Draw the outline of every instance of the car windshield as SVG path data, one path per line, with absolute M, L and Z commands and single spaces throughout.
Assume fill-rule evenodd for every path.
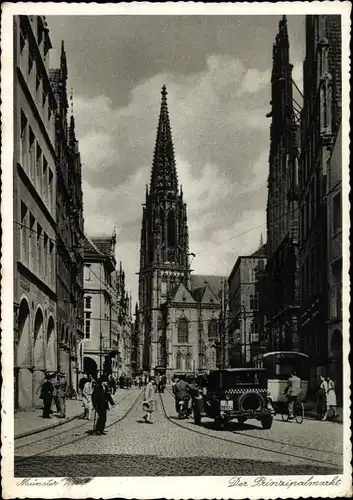
M 239 386 L 265 387 L 266 383 L 265 373 L 261 371 L 247 371 L 224 371 L 213 374 L 209 381 L 209 386 L 210 390 L 225 389 L 230 389 Z

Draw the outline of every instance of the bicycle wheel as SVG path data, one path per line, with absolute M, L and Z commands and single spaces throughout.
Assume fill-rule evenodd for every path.
M 281 417 L 283 421 L 288 421 L 289 419 L 289 414 L 287 410 L 285 408 L 281 413 Z
M 294 410 L 295 419 L 298 424 L 300 424 L 303 422 L 304 414 L 304 407 L 302 403 L 301 402 L 297 402 L 295 406 L 295 412 Z

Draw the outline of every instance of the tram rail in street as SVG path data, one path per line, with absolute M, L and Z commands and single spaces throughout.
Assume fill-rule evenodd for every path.
M 224 437 L 216 436 L 207 432 L 204 432 L 198 428 L 199 429 L 194 429 L 182 424 L 182 423 L 175 420 L 168 416 L 163 399 L 162 394 L 159 394 L 163 413 L 167 420 L 174 425 L 190 432 L 200 435 L 206 436 L 211 439 L 235 444 L 236 445 L 261 451 L 268 452 L 268 448 L 262 447 L 255 444 L 253 445 L 241 442 L 241 441 Z M 304 458 L 298 454 L 276 450 L 272 450 L 274 454 L 300 459 Z M 317 450 L 313 448 L 307 448 L 291 444 L 278 442 L 273 440 L 274 443 L 290 447 L 304 448 L 310 451 L 314 451 L 317 453 L 323 452 L 323 450 Z M 337 466 L 337 464 L 332 462 L 320 460 L 310 457 L 310 461 L 319 464 L 327 466 Z M 273 441 L 270 439 L 251 435 L 238 432 L 236 434 L 250 437 L 255 440 L 260 440 Z M 171 391 L 167 388 L 167 392 L 174 397 Z M 336 452 L 335 455 L 343 456 L 342 454 Z
M 26 447 L 34 446 L 36 444 L 44 441 L 49 438 L 42 438 L 36 441 L 33 441 L 24 445 L 16 446 L 15 451 L 15 461 L 16 465 L 25 462 L 30 459 L 37 456 L 43 455 L 50 451 L 56 450 L 88 438 L 92 436 L 87 430 L 86 433 L 77 437 L 73 439 L 67 440 L 65 442 L 53 447 L 54 446 L 49 447 L 44 450 L 24 456 L 16 456 L 16 449 L 22 449 Z M 124 413 L 124 414 L 106 426 L 106 429 L 110 428 L 116 425 L 124 420 L 131 412 L 134 408 L 141 397 L 144 391 L 140 391 L 138 395 L 133 402 Z M 73 430 L 74 431 L 81 428 L 90 426 L 91 428 L 92 422 L 87 421 L 69 430 Z M 68 431 L 67 429 L 55 434 L 49 437 L 54 438 Z M 117 403 L 117 405 L 126 400 L 129 395 L 128 393 L 124 398 Z M 50 429 L 47 429 L 46 432 L 50 432 Z M 67 422 L 68 425 L 71 422 Z

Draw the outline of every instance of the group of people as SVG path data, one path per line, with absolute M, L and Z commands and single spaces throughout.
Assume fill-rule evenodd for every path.
M 42 418 L 49 419 L 54 411 L 52 407 L 55 402 L 57 414 L 59 418 L 66 418 L 66 400 L 69 394 L 68 391 L 68 385 L 65 374 L 61 372 L 50 373 L 46 372 L 43 380 L 40 385 L 39 389 L 40 393 L 39 397 L 43 402 L 43 411 Z
M 327 420 L 330 410 L 332 413 L 332 418 L 337 418 L 338 416 L 336 409 L 337 405 L 336 391 L 334 381 L 329 376 L 325 378 L 325 377 L 321 375 L 317 397 L 317 414 L 323 421 Z M 288 380 L 284 393 L 287 397 L 288 401 L 288 407 L 289 419 L 293 419 L 294 417 L 293 413 L 294 405 L 300 396 L 302 391 L 301 384 L 301 380 L 293 370 Z
M 320 377 L 320 383 L 318 393 L 318 406 L 321 410 L 317 412 L 322 416 L 321 420 L 325 421 L 329 415 L 329 411 L 333 412 L 332 413 L 332 418 L 337 418 L 338 416 L 336 409 L 337 405 L 336 388 L 333 380 L 329 376 L 325 378 L 322 374 Z
M 88 420 L 92 420 L 92 412 L 94 411 L 97 416 L 97 421 L 95 422 L 94 433 L 98 435 L 106 434 L 105 429 L 108 409 L 116 405 L 111 395 L 116 393 L 116 386 L 114 378 L 111 375 L 99 377 L 96 381 L 91 375 L 84 375 L 81 379 L 79 383 L 79 387 L 82 399 L 84 410 L 84 418 Z

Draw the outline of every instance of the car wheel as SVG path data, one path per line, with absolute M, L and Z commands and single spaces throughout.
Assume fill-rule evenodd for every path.
M 244 417 L 238 417 L 237 420 L 240 425 L 244 424 L 245 423 L 247 419 Z
M 271 416 L 265 416 L 267 417 L 263 417 L 261 420 L 262 427 L 265 429 L 270 429 L 272 426 L 273 421 L 273 417 Z

